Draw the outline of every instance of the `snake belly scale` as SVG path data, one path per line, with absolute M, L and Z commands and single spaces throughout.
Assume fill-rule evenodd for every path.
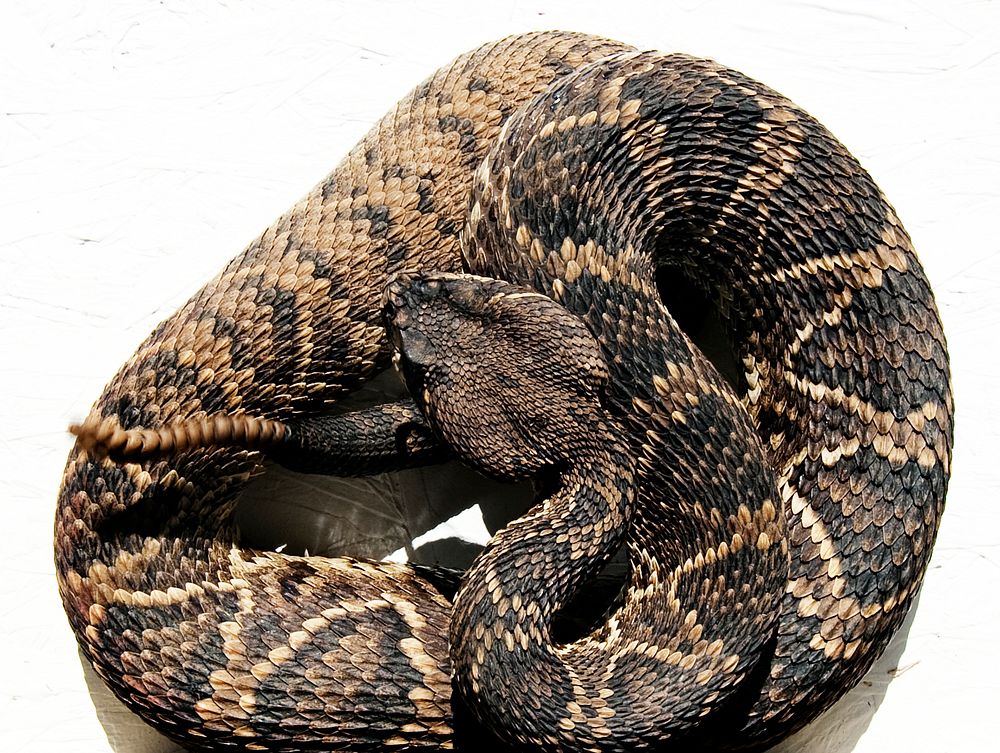
M 190 747 L 290 750 L 449 747 L 457 744 L 452 683 L 480 722 L 495 726 L 532 709 L 553 725 L 496 731 L 515 745 L 556 750 L 616 750 L 646 747 L 761 749 L 808 723 L 860 679 L 898 627 L 922 580 L 942 510 L 950 466 L 952 406 L 945 341 L 929 287 L 899 219 L 864 170 L 822 126 L 783 97 L 738 73 L 696 57 L 635 52 L 618 42 L 554 31 L 513 37 L 477 49 L 438 71 L 392 110 L 328 178 L 256 240 L 140 346 L 99 398 L 65 469 L 55 524 L 57 576 L 66 612 L 86 657 L 119 698 L 151 724 Z M 381 311 L 389 276 L 404 269 L 458 272 L 464 269 L 542 292 L 587 324 L 607 365 L 606 408 L 627 436 L 620 476 L 636 478 L 636 503 L 628 539 L 632 571 L 623 602 L 598 631 L 556 652 L 570 669 L 544 693 L 526 670 L 522 697 L 492 697 L 482 669 L 501 666 L 532 640 L 502 628 L 504 619 L 545 611 L 501 587 L 496 569 L 473 567 L 455 605 L 410 567 L 340 558 L 300 557 L 242 549 L 231 518 L 241 488 L 260 463 L 259 452 L 210 445 L 139 463 L 118 463 L 90 452 L 95 435 L 107 444 L 135 439 L 137 433 L 224 413 L 286 423 L 328 412 L 338 399 L 387 365 L 390 348 Z M 740 368 L 734 392 L 689 343 L 660 303 L 657 284 L 681 277 L 716 304 Z M 676 610 L 673 643 L 626 638 L 621 623 Z M 580 679 L 570 660 L 578 646 L 607 659 L 601 671 Z M 656 681 L 690 675 L 691 690 L 665 693 Z M 485 589 L 494 610 L 479 611 L 475 591 Z M 698 444 L 710 460 L 689 454 Z

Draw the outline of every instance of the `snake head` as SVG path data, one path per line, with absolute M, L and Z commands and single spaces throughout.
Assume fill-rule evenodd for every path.
M 464 459 L 488 474 L 509 480 L 534 475 L 543 468 L 559 465 L 576 444 L 593 441 L 586 427 L 600 410 L 599 395 L 609 375 L 600 347 L 582 321 L 542 294 L 490 278 L 442 273 L 400 273 L 390 281 L 384 299 L 386 320 L 394 350 L 393 361 L 412 395 L 437 433 Z

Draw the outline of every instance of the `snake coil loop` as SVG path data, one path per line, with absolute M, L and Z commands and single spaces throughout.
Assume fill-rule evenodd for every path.
M 825 128 L 785 98 L 735 71 L 691 56 L 636 52 L 621 43 L 585 35 L 548 31 L 483 45 L 436 72 L 395 107 L 325 180 L 278 220 L 146 340 L 112 380 L 82 425 L 63 477 L 54 526 L 57 575 L 65 612 L 87 658 L 123 703 L 163 732 L 195 749 L 285 750 L 471 747 L 492 730 L 509 744 L 534 750 L 624 750 L 634 746 L 759 751 L 808 723 L 860 679 L 901 623 L 926 570 L 943 507 L 950 469 L 953 412 L 946 345 L 930 289 L 902 224 L 871 178 Z M 338 400 L 388 366 L 393 346 L 432 433 L 410 407 L 365 413 L 339 423 L 367 441 L 387 427 L 410 427 L 379 445 L 380 458 L 407 451 L 412 462 L 437 457 L 434 436 L 487 471 L 512 477 L 546 472 L 558 488 L 489 544 L 451 603 L 419 569 L 390 563 L 256 551 L 239 545 L 232 509 L 264 452 L 317 436 L 296 427 L 327 420 Z M 572 592 L 624 540 L 631 570 L 623 595 L 596 630 L 567 645 L 552 644 L 548 622 Z M 664 281 L 685 282 L 715 304 L 740 371 L 733 389 L 682 332 L 659 297 Z M 391 274 L 418 269 L 405 286 L 385 290 Z M 472 717 L 453 717 L 453 685 Z

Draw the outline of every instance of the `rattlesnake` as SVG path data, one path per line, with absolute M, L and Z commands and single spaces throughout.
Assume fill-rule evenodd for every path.
M 616 42 L 570 33 L 538 33 L 505 39 L 470 52 L 434 74 L 384 118 L 333 173 L 156 330 L 111 382 L 82 427 L 65 471 L 56 520 L 57 576 L 66 611 L 87 658 L 119 697 L 154 726 L 192 747 L 296 750 L 475 745 L 484 723 L 512 742 L 545 749 L 617 750 L 659 745 L 759 749 L 803 726 L 861 678 L 899 625 L 922 580 L 942 509 L 950 464 L 952 408 L 944 338 L 928 285 L 896 214 L 854 158 L 814 119 L 766 87 L 715 63 L 681 55 L 636 52 Z M 253 448 L 324 439 L 332 405 L 389 363 L 381 300 L 390 275 L 408 269 L 455 273 L 464 268 L 546 294 L 588 326 L 607 372 L 600 405 L 627 439 L 597 496 L 636 495 L 627 535 L 632 573 L 618 604 L 596 631 L 562 647 L 549 644 L 543 623 L 579 575 L 559 571 L 550 593 L 521 591 L 526 560 L 503 560 L 515 534 L 504 532 L 466 577 L 452 618 L 450 603 L 426 575 L 395 564 L 241 550 L 231 517 L 240 489 L 261 460 Z M 414 463 L 433 455 L 440 434 L 472 461 L 485 457 L 521 418 L 470 390 L 459 420 L 433 407 L 446 397 L 417 394 L 435 434 L 415 411 L 386 409 L 376 423 L 408 428 L 398 449 Z M 685 285 L 715 304 L 739 367 L 733 391 L 681 333 L 658 299 Z M 593 569 L 615 539 L 601 519 L 573 525 L 547 551 L 570 548 Z M 532 373 L 507 378 L 503 388 L 549 395 Z M 583 676 L 573 656 L 604 657 Z

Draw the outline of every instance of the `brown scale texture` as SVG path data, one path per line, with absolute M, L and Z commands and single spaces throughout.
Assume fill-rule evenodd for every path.
M 608 351 L 619 410 L 640 420 L 649 413 L 652 379 L 683 373 L 686 366 L 648 357 L 648 326 L 634 297 L 651 292 L 654 270 L 680 273 L 719 305 L 733 350 L 743 364 L 742 399 L 776 471 L 788 529 L 791 563 L 769 676 L 733 723 L 740 733 L 708 745 L 763 746 L 804 725 L 862 677 L 900 623 L 925 571 L 941 510 L 949 471 L 952 409 L 944 339 L 930 291 L 903 227 L 868 175 L 821 125 L 779 95 L 733 71 L 685 56 L 629 53 L 571 75 L 511 120 L 478 176 L 467 236 L 468 265 L 477 273 L 496 274 L 535 286 L 585 318 Z
M 238 549 L 232 507 L 260 457 L 243 449 L 199 449 L 139 465 L 94 459 L 78 444 L 67 464 L 56 517 L 56 568 L 66 612 L 86 655 L 120 698 L 157 728 L 193 747 L 289 750 L 448 746 L 455 744 L 450 675 L 475 716 L 510 740 L 545 749 L 622 750 L 638 745 L 760 749 L 807 723 L 862 677 L 899 625 L 922 579 L 942 509 L 950 465 L 952 407 L 944 339 L 927 282 L 899 220 L 864 170 L 824 128 L 777 93 L 714 63 L 682 56 L 632 53 L 617 42 L 552 32 L 503 40 L 463 56 L 428 79 L 379 123 L 342 165 L 152 334 L 104 391 L 87 423 L 133 430 L 220 414 L 244 414 L 279 422 L 319 415 L 386 363 L 389 347 L 380 313 L 387 276 L 403 268 L 459 271 L 462 226 L 467 268 L 538 289 L 580 317 L 596 339 L 609 373 L 602 405 L 625 438 L 603 475 L 563 473 L 561 518 L 515 524 L 477 565 L 457 598 L 456 610 L 414 571 L 392 565 L 259 553 Z M 547 642 L 543 582 L 564 597 L 582 576 L 554 567 L 584 556 L 595 562 L 624 535 L 633 569 L 622 602 L 598 631 L 562 649 Z M 743 372 L 736 395 L 678 330 L 656 294 L 656 275 L 681 274 L 717 304 Z M 636 503 L 628 516 L 609 501 L 631 495 Z M 464 416 L 479 416 L 470 393 Z M 624 515 L 628 533 L 610 531 Z
M 431 362 L 409 383 L 431 422 L 458 454 L 487 472 L 509 479 L 555 471 L 554 492 L 536 509 L 498 533 L 467 574 L 455 598 L 450 643 L 456 685 L 476 717 L 514 744 L 535 749 L 621 750 L 639 745 L 661 745 L 682 731 L 686 732 L 739 686 L 772 630 L 788 566 L 783 531 L 774 502 L 775 482 L 743 409 L 651 298 L 621 291 L 663 329 L 635 341 L 659 356 L 666 385 L 667 364 L 698 363 L 697 406 L 683 396 L 683 418 L 671 417 L 676 405 L 668 397 L 658 402 L 653 415 L 673 434 L 650 439 L 656 446 L 639 448 L 649 434 L 604 416 L 592 393 L 568 376 L 580 371 L 607 380 L 605 360 L 582 322 L 539 293 L 509 293 L 509 284 L 436 277 L 415 283 L 413 305 L 397 305 L 392 327 L 404 361 Z M 628 596 L 597 633 L 567 645 L 554 646 L 550 628 L 554 616 L 623 542 L 626 534 L 633 571 Z M 706 541 L 732 543 L 719 554 L 707 552 Z M 449 309 L 437 302 L 446 295 L 457 303 Z M 656 512 L 636 515 L 635 504 Z M 640 457 L 650 466 L 636 473 Z

